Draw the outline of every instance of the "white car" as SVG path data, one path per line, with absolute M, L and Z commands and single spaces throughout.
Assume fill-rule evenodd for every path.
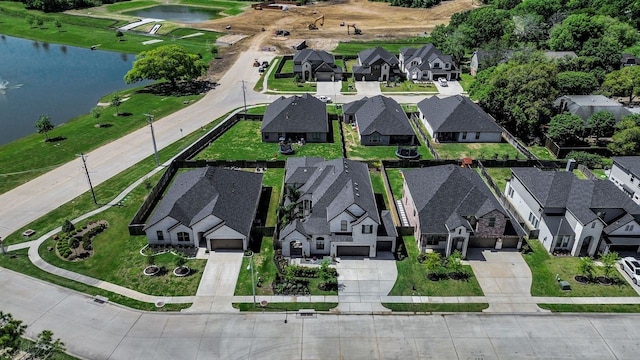
M 633 257 L 626 257 L 621 260 L 620 267 L 627 273 L 635 285 L 640 284 L 640 261 Z
M 449 86 L 448 85 L 447 80 L 444 78 L 439 78 L 438 81 L 439 85 L 445 87 Z
M 325 103 L 331 103 L 332 101 L 332 99 L 330 97 L 326 96 L 317 96 L 317 98 L 321 101 Z

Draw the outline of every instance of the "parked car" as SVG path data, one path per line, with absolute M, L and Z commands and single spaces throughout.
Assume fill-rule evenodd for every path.
M 622 259 L 620 266 L 623 270 L 627 273 L 635 285 L 640 284 L 640 261 L 633 257 L 626 257 Z
M 325 103 L 331 103 L 332 101 L 331 97 L 325 96 L 320 95 L 322 96 L 317 96 L 317 98 L 321 101 Z
M 440 86 L 447 87 L 448 85 L 447 80 L 444 78 L 440 78 L 439 77 L 438 82 L 440 85 Z

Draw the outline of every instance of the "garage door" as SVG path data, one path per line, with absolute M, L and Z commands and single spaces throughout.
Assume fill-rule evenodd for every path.
M 369 256 L 370 247 L 368 246 L 339 246 L 337 249 L 337 255 L 338 257 L 343 256 Z
M 377 245 L 376 243 L 377 249 L 379 251 L 392 251 L 392 241 L 377 241 Z
M 221 250 L 225 249 L 234 250 L 243 250 L 243 239 L 211 239 L 211 250 Z

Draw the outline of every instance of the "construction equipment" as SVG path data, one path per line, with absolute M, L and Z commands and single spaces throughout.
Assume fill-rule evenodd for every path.
M 362 34 L 361 30 L 356 27 L 356 24 L 348 24 L 347 27 L 348 31 L 348 35 L 350 35 L 350 28 L 353 28 L 353 34 L 356 35 L 360 35 Z
M 319 20 L 320 22 L 320 26 L 323 26 L 324 22 L 324 15 L 322 15 L 320 16 L 314 20 L 314 22 L 309 24 L 308 27 L 309 30 L 318 30 L 317 24 Z

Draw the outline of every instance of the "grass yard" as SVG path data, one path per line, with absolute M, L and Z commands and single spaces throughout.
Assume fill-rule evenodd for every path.
M 427 296 L 483 296 L 483 293 L 474 275 L 472 275 L 466 280 L 455 280 L 449 279 L 437 281 L 432 281 L 427 278 L 426 266 L 418 262 L 419 249 L 413 236 L 403 236 L 405 246 L 407 250 L 408 257 L 401 261 L 396 261 L 398 276 L 395 284 L 389 295 L 392 296 L 410 296 L 414 295 Z M 474 274 L 470 266 L 465 265 L 466 270 L 472 274 Z
M 391 203 L 387 196 L 384 186 L 382 175 L 379 171 L 374 169 L 370 169 L 369 173 L 374 193 L 378 193 L 383 195 L 386 206 L 386 209 L 390 209 Z
M 195 159 L 240 160 L 252 160 L 285 159 L 288 157 L 278 153 L 278 143 L 262 143 L 260 131 L 261 122 L 257 121 L 240 121 L 226 132 L 212 144 L 195 157 Z M 334 121 L 333 125 L 334 143 L 307 143 L 301 146 L 294 144 L 295 156 L 318 156 L 328 159 L 341 158 L 341 153 L 340 138 L 338 121 Z
M 512 174 L 510 168 L 485 168 L 485 169 L 489 175 L 498 187 L 499 187 L 503 192 L 506 186 L 506 182 L 511 178 Z
M 640 304 L 537 304 L 540 308 L 549 310 L 553 312 L 572 312 L 595 313 L 640 313 Z
M 107 298 L 111 301 L 131 308 L 148 311 L 179 311 L 189 307 L 193 304 L 167 304 L 161 308 L 156 308 L 155 304 L 142 302 L 114 293 L 95 287 L 61 277 L 44 271 L 35 266 L 28 258 L 28 249 L 23 249 L 9 253 L 7 256 L 0 256 L 0 266 L 52 284 L 64 287 L 92 296 L 102 296 Z
M 334 54 L 351 55 L 357 55 L 360 51 L 379 46 L 396 55 L 397 56 L 401 48 L 410 47 L 418 48 L 431 41 L 429 37 L 418 37 L 414 38 L 398 40 L 362 41 L 358 41 L 340 42 L 337 47 L 333 52 Z
M 578 169 L 574 169 L 573 172 L 574 175 L 579 179 L 587 179 L 587 175 L 582 171 Z
M 465 73 L 460 75 L 460 80 L 458 81 L 461 86 L 465 92 L 468 92 L 471 85 L 475 81 L 475 77 L 469 74 Z
M 345 141 L 347 150 L 347 155 L 350 159 L 357 160 L 374 160 L 397 159 L 396 153 L 397 147 L 396 145 L 390 146 L 366 146 L 360 145 L 359 137 L 355 129 L 350 124 L 342 123 L 343 132 L 345 137 Z M 420 154 L 422 159 L 431 159 L 432 156 L 428 149 L 424 146 L 419 146 L 418 151 Z
M 147 258 L 138 252 L 147 242 L 145 236 L 130 236 L 128 232 L 128 224 L 149 192 L 142 183 L 124 199 L 122 207 L 115 207 L 94 216 L 87 220 L 107 220 L 110 226 L 93 240 L 94 255 L 83 261 L 67 261 L 58 257 L 55 251 L 48 251 L 56 246 L 52 238 L 44 242 L 39 249 L 39 253 L 44 260 L 56 266 L 75 272 L 116 284 L 147 294 L 162 296 L 186 296 L 195 295 L 201 277 L 206 264 L 206 260 L 188 260 L 186 264 L 192 269 L 191 275 L 182 278 L 172 275 L 176 256 L 170 253 L 166 253 L 155 257 L 156 265 L 166 270 L 166 274 L 159 276 L 145 276 L 142 271 L 147 265 Z M 149 180 L 153 183 L 157 182 L 161 174 L 159 173 Z M 85 221 L 78 225 L 84 225 Z
M 256 295 L 273 295 L 272 283 L 275 281 L 277 270 L 274 261 L 274 249 L 272 237 L 263 237 L 261 242 L 259 251 L 254 252 L 253 262 L 256 282 L 259 275 L 261 277 L 262 287 L 256 287 Z M 252 295 L 252 290 L 251 271 L 246 269 L 249 265 L 249 258 L 244 258 L 242 264 L 238 278 L 235 291 L 235 296 L 247 296 Z
M 214 0 L 179 0 L 179 4 L 190 5 L 195 5 L 203 7 L 220 9 L 222 14 L 233 16 L 242 13 L 249 3 L 236 1 Z M 163 5 L 163 2 L 146 0 L 134 1 L 127 2 L 122 2 L 109 5 L 105 5 L 108 12 L 122 12 L 134 9 L 149 7 L 157 5 Z
M 514 147 L 507 143 L 432 143 L 435 149 L 441 159 L 461 159 L 466 157 L 470 157 L 474 159 L 510 159 L 525 158 Z
M 277 57 L 270 64 L 274 69 L 269 74 L 267 81 L 267 90 L 286 92 L 310 92 L 315 93 L 317 89 L 316 83 L 307 82 L 301 83 L 296 82 L 295 77 L 287 78 L 283 78 L 275 79 L 275 69 L 276 69 L 279 61 L 283 61 L 281 57 Z M 286 61 L 280 73 L 293 73 L 293 61 Z M 259 81 L 253 89 L 257 91 L 262 91 L 262 81 Z
M 270 303 L 266 306 L 262 307 L 258 304 L 254 305 L 253 303 L 232 303 L 233 307 L 241 311 L 256 312 L 276 312 L 293 311 L 297 311 L 303 309 L 313 309 L 316 311 L 328 311 L 338 306 L 338 303 L 329 303 L 307 302 L 301 302 L 297 303 Z M 290 315 L 295 317 L 295 313 Z
M 604 169 L 590 169 L 592 173 L 596 176 L 601 179 L 607 179 L 607 176 Z
M 353 94 L 357 93 L 357 91 L 354 78 L 353 77 L 349 77 L 345 82 L 344 79 L 341 83 L 341 93 L 353 93 Z
M 401 172 L 403 170 L 394 168 L 392 169 L 386 169 L 387 176 L 392 193 L 395 199 L 393 200 L 400 200 L 402 197 L 402 191 L 403 187 L 404 179 Z
M 284 61 L 284 63 L 281 70 L 281 73 L 293 73 L 294 71 L 294 64 L 293 60 L 283 60 L 282 56 L 277 58 L 281 61 Z
M 639 296 L 614 269 L 613 276 L 622 280 L 619 285 L 612 285 L 608 286 L 593 284 L 580 284 L 574 280 L 574 276 L 579 274 L 578 267 L 580 258 L 568 256 L 566 257 L 555 257 L 549 254 L 538 240 L 529 240 L 528 242 L 533 252 L 522 255 L 529 266 L 533 275 L 533 280 L 531 292 L 532 296 L 551 296 L 574 297 L 632 297 Z M 561 279 L 569 282 L 571 286 L 571 291 L 564 291 L 560 290 L 556 278 L 557 273 Z M 602 268 L 596 267 L 596 275 L 602 274 Z
M 438 93 L 437 87 L 431 83 L 424 83 L 418 84 L 411 81 L 405 81 L 400 83 L 389 83 L 389 85 L 386 83 L 380 83 L 380 88 L 383 93 L 408 92 L 425 93 Z
M 284 169 L 274 168 L 269 168 L 263 177 L 263 186 L 268 187 L 272 187 L 272 191 L 269 206 L 266 222 L 266 227 L 275 226 L 277 221 L 277 209 L 281 196 L 284 178 Z
M 259 106 L 248 107 L 247 110 L 247 114 L 264 115 L 265 112 L 268 105 L 257 105 Z
M 538 159 L 543 160 L 553 160 L 557 159 L 555 157 L 546 147 L 542 146 L 529 146 L 528 148 Z
M 424 313 L 437 312 L 435 313 L 450 312 L 481 312 L 489 307 L 489 303 L 382 303 L 383 306 L 395 312 L 403 312 Z

